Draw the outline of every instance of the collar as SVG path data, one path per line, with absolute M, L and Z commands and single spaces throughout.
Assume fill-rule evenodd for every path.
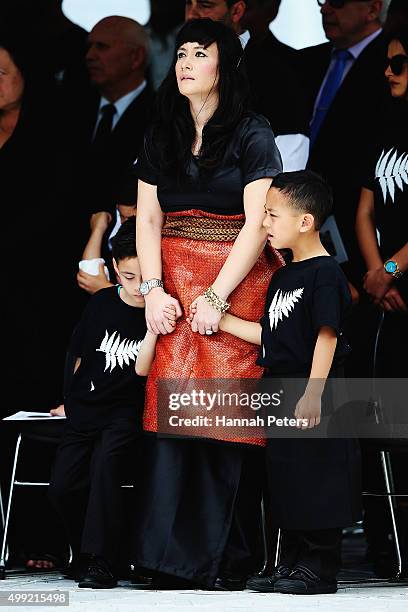
M 378 30 L 363 39 L 353 46 L 348 48 L 348 50 L 356 61 L 358 58 L 368 45 L 379 36 L 383 32 L 382 28 L 379 28 Z
M 117 117 L 120 118 L 133 101 L 143 92 L 147 85 L 146 79 L 136 88 L 120 98 L 113 103 L 116 109 L 117 113 Z M 107 104 L 111 102 L 104 97 L 101 97 L 99 108 L 100 113 L 101 108 Z
M 248 43 L 250 39 L 250 34 L 248 30 L 247 30 L 238 36 L 242 45 L 243 49 L 245 49 L 245 48 Z

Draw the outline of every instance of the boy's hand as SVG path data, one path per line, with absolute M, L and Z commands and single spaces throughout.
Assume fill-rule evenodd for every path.
M 113 286 L 107 279 L 104 269 L 104 263 L 100 263 L 98 275 L 91 275 L 81 270 L 77 274 L 77 282 L 80 288 L 85 290 L 91 295 L 103 288 Z
M 163 310 L 165 315 L 167 318 L 170 324 L 174 327 L 176 326 L 176 322 L 177 316 L 176 309 L 175 305 L 171 304 L 169 304 L 165 306 Z
M 306 420 L 307 423 L 296 426 L 302 429 L 311 429 L 320 424 L 321 418 L 321 395 L 305 392 L 305 394 L 301 397 L 296 406 L 294 416 L 298 419 Z
M 111 214 L 105 211 L 102 211 L 92 214 L 90 221 L 90 227 L 92 232 L 99 230 L 104 234 L 112 220 Z
M 50 410 L 50 414 L 53 416 L 58 416 L 62 417 L 66 416 L 65 413 L 64 403 L 55 408 Z
M 189 309 L 189 313 L 186 319 L 187 323 L 191 326 L 192 321 L 196 312 L 197 312 L 197 305 L 196 307 L 197 297 L 190 305 Z

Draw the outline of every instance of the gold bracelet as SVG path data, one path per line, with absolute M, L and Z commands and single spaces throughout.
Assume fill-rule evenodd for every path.
M 207 302 L 216 310 L 222 314 L 225 314 L 230 307 L 230 303 L 220 298 L 214 291 L 212 287 L 210 287 L 204 292 L 204 296 Z

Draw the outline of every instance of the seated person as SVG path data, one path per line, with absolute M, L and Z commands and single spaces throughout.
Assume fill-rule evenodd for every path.
M 49 490 L 50 497 L 63 521 L 73 553 L 73 562 L 70 575 L 79 582 L 79 587 L 98 588 L 112 588 L 116 586 L 119 557 L 123 545 L 120 537 L 122 522 L 122 492 L 120 486 L 124 482 L 126 464 L 133 464 L 131 457 L 139 450 L 142 433 L 141 418 L 144 401 L 144 379 L 135 375 L 134 362 L 146 330 L 143 298 L 139 291 L 141 279 L 136 249 L 134 219 L 124 223 L 113 240 L 112 251 L 115 272 L 121 284 L 102 289 L 91 298 L 72 337 L 67 359 L 69 374 L 66 378 L 65 403 L 67 427 L 58 451 Z
M 104 288 L 113 286 L 116 280 L 112 262 L 112 241 L 122 224 L 128 219 L 136 215 L 137 183 L 132 174 L 128 172 L 116 196 L 117 204 L 114 219 L 109 212 L 102 211 L 92 214 L 90 221 L 91 233 L 82 255 L 82 259 L 79 263 L 79 270 L 77 274 L 77 282 L 79 287 L 91 295 Z

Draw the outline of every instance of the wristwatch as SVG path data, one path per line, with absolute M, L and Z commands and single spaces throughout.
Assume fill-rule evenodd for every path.
M 148 294 L 153 288 L 159 287 L 163 288 L 164 286 L 162 281 L 158 279 L 151 279 L 147 281 L 143 281 L 140 285 L 139 289 L 140 293 L 144 296 Z
M 384 264 L 384 268 L 386 272 L 390 274 L 395 278 L 400 278 L 403 274 L 404 273 L 400 270 L 398 265 L 396 261 L 389 259 L 391 260 L 387 260 Z

